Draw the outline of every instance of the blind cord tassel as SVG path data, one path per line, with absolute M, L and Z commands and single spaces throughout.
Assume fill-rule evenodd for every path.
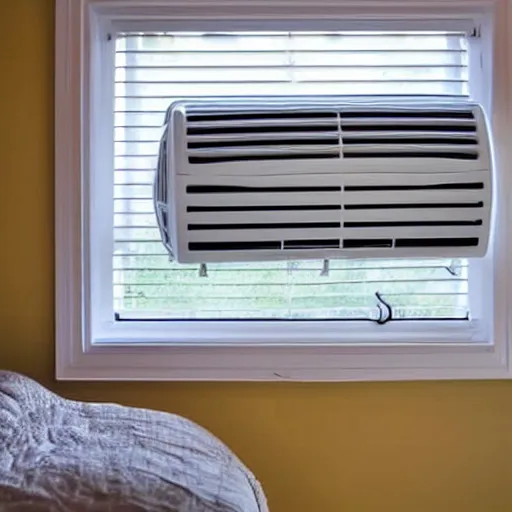
M 375 294 L 375 298 L 378 300 L 377 305 L 379 313 L 379 318 L 375 320 L 376 324 L 383 325 L 393 320 L 393 309 L 391 305 L 383 299 L 382 295 L 377 291 Z
M 199 269 L 199 277 L 208 277 L 207 265 L 205 263 L 201 263 Z
M 320 275 L 320 276 L 325 277 L 329 276 L 329 269 L 330 271 L 329 264 L 329 260 L 324 258 L 322 268 Z
M 459 277 L 460 275 L 460 268 L 457 263 L 457 260 L 452 260 L 449 266 L 444 267 L 449 274 L 455 277 Z

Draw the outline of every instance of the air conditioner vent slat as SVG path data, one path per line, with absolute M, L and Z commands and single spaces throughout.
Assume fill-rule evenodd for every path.
M 223 123 L 199 125 L 191 125 L 187 126 L 187 135 L 196 137 L 229 135 L 238 136 L 249 134 L 260 135 L 281 133 L 300 134 L 305 132 L 316 134 L 326 132 L 339 132 L 339 123 L 316 121 L 302 120 L 301 122 L 288 122 L 284 121 L 280 122 L 255 122 L 251 124 L 237 123 Z
M 187 212 L 206 212 L 210 213 L 223 212 L 240 212 L 279 211 L 306 211 L 341 210 L 342 208 L 341 204 L 295 204 L 291 205 L 250 205 L 228 206 L 221 205 L 217 206 L 187 206 Z
M 423 118 L 458 119 L 474 119 L 474 115 L 471 109 L 462 111 L 456 110 L 444 110 L 434 111 L 427 108 L 411 110 L 399 107 L 393 110 L 380 110 L 377 106 L 369 109 L 358 111 L 341 111 L 339 114 L 342 120 L 350 118 L 364 118 L 368 117 L 375 118 L 412 118 L 410 119 Z
M 288 192 L 341 192 L 342 188 L 343 187 L 334 185 L 330 186 L 317 186 L 313 185 L 307 186 L 280 186 L 268 187 L 246 186 L 214 185 L 188 185 L 186 189 L 187 194 L 199 194 L 222 193 L 248 193 L 263 192 L 267 193 Z
M 416 131 L 439 133 L 454 133 L 458 132 L 473 133 L 477 132 L 477 127 L 475 123 L 469 124 L 447 124 L 443 125 L 439 124 L 432 124 L 426 123 L 422 124 L 415 122 L 414 124 L 408 123 L 401 124 L 390 120 L 389 121 L 377 123 L 343 124 L 342 129 L 344 133 L 363 132 L 397 132 L 398 129 L 400 133 L 418 132 Z
M 417 227 L 450 226 L 482 226 L 482 219 L 477 220 L 449 220 L 429 221 L 425 220 L 417 221 L 404 221 L 382 222 L 378 221 L 370 222 L 343 222 L 343 228 L 362 228 L 395 227 Z
M 328 228 L 339 228 L 342 226 L 341 222 L 290 222 L 286 223 L 280 222 L 271 222 L 267 223 L 255 223 L 233 224 L 188 224 L 187 229 L 190 231 L 204 231 L 227 230 L 241 230 L 268 229 L 272 230 L 293 229 L 301 229 Z
M 484 182 L 470 182 L 468 183 L 438 183 L 426 185 L 399 185 L 395 184 L 391 185 L 349 185 L 344 187 L 345 192 L 381 191 L 424 190 L 480 190 L 484 188 Z
M 283 245 L 283 250 L 298 249 L 315 249 L 336 248 L 340 248 L 340 240 L 336 239 L 321 239 L 319 240 L 316 239 L 312 240 L 284 240 Z
M 277 241 L 260 241 L 252 242 L 254 241 L 246 242 L 241 241 L 231 242 L 224 242 L 217 241 L 213 242 L 190 242 L 187 248 L 191 251 L 224 251 L 267 250 L 282 250 L 282 244 Z
M 284 124 L 263 125 L 241 126 L 234 125 L 228 126 L 223 126 L 187 127 L 187 134 L 200 136 L 209 135 L 224 135 L 257 134 L 275 134 L 288 133 L 293 134 L 306 131 L 315 133 L 320 132 L 324 132 L 328 128 L 334 129 L 338 130 L 338 126 L 333 124 L 321 123 L 310 124 L 305 122 L 300 124 Z
M 216 148 L 211 150 L 207 149 L 195 149 L 189 151 L 189 162 L 199 164 L 245 161 L 282 160 L 298 159 L 296 160 L 331 158 L 340 158 L 340 149 L 339 145 L 320 144 L 316 145 L 307 144 L 301 145 L 297 144 L 288 146 L 256 146 L 242 149 L 234 147 L 230 147 Z
M 243 130 L 248 127 L 269 127 L 276 126 L 291 127 L 314 126 L 337 126 L 338 122 L 337 117 L 330 117 L 326 118 L 317 116 L 309 118 L 302 116 L 293 118 L 282 118 L 278 117 L 270 119 L 260 118 L 248 119 L 250 120 L 213 119 L 206 121 L 198 121 L 187 123 L 187 129 L 190 131 L 202 129 L 231 128 L 237 128 Z
M 393 246 L 393 239 L 352 239 L 343 241 L 343 249 L 369 249 L 384 248 L 391 249 Z
M 337 119 L 337 112 L 305 112 L 300 110 L 295 112 L 280 111 L 274 112 L 263 111 L 259 112 L 236 112 L 192 114 L 187 116 L 187 122 L 191 124 L 194 123 L 207 121 L 211 122 L 220 121 L 241 121 L 245 123 L 252 120 L 264 122 L 266 120 L 279 120 L 277 121 L 292 119 L 290 120 L 315 119 Z
M 327 192 L 276 192 L 270 194 L 266 192 L 249 192 L 241 194 L 226 193 L 204 194 L 187 194 L 187 203 L 191 206 L 242 206 L 256 205 L 260 206 L 271 205 L 310 205 L 341 204 L 342 198 L 342 194 L 337 191 L 331 191 Z M 355 192 L 349 195 L 354 197 Z M 435 193 L 436 196 L 440 193 Z
M 405 220 L 410 221 L 454 221 L 458 220 L 463 221 L 473 221 L 476 219 L 484 219 L 486 214 L 482 207 L 468 208 L 460 207 L 460 203 L 452 208 L 447 208 L 439 204 L 434 208 L 420 208 L 408 207 L 404 213 L 404 208 L 370 209 L 348 209 L 343 210 L 343 219 L 345 223 L 354 222 L 389 222 Z
M 343 239 L 360 238 L 396 238 L 397 227 L 353 228 L 345 229 L 341 227 L 335 228 L 307 228 L 299 229 L 291 228 L 278 230 L 267 227 L 256 230 L 222 230 L 217 233 L 212 230 L 187 230 L 187 241 L 192 242 L 212 242 L 221 240 L 230 241 L 280 241 L 289 239 L 306 240 L 321 238 L 339 238 L 343 234 Z M 435 238 L 464 237 L 480 235 L 482 231 L 481 226 L 406 226 L 400 228 L 400 236 L 406 238 Z
M 270 146 L 279 146 L 283 151 L 292 150 L 299 147 L 304 147 L 308 148 L 319 145 L 324 146 L 338 148 L 339 137 L 336 133 L 334 136 L 328 137 L 309 138 L 299 139 L 289 139 L 284 142 L 281 138 L 252 140 L 248 139 L 235 141 L 231 140 L 224 141 L 220 140 L 214 141 L 194 141 L 188 143 L 188 149 L 202 149 L 215 148 L 224 149 L 229 152 L 237 150 L 234 148 L 254 147 L 259 152 Z
M 461 238 L 433 238 L 417 239 L 415 238 L 394 240 L 389 238 L 377 239 L 348 239 L 341 242 L 337 239 L 313 240 L 308 241 L 300 240 L 286 240 L 282 243 L 277 241 L 239 242 L 241 241 L 225 242 L 192 242 L 188 244 L 189 251 L 212 251 L 279 250 L 296 249 L 294 250 L 331 249 L 339 248 L 341 245 L 343 249 L 380 249 L 384 248 L 388 249 L 397 248 L 423 248 L 427 247 L 434 248 L 445 248 L 474 247 L 478 245 L 479 241 L 478 237 L 463 237 Z
M 241 224 L 260 223 L 271 224 L 284 223 L 343 222 L 343 227 L 349 227 L 353 223 L 369 224 L 399 222 L 468 222 L 473 223 L 485 217 L 485 212 L 480 208 L 438 208 L 434 209 L 416 208 L 408 208 L 405 216 L 403 209 L 355 210 L 332 209 L 328 210 L 316 208 L 314 209 L 294 210 L 232 211 L 216 212 L 214 217 L 208 212 L 187 212 L 185 219 L 187 226 L 191 224 Z
M 256 230 L 264 229 L 271 230 L 294 229 L 329 228 L 376 228 L 399 227 L 435 227 L 458 226 L 482 226 L 482 219 L 475 220 L 447 220 L 431 221 L 423 220 L 419 221 L 367 222 L 294 222 L 240 223 L 232 224 L 226 223 L 188 224 L 186 228 L 190 231 L 241 230 Z
M 188 144 L 198 143 L 207 142 L 219 142 L 244 141 L 248 140 L 253 141 L 263 141 L 268 140 L 270 134 L 263 132 L 245 133 L 223 134 L 192 135 L 187 137 Z M 339 137 L 339 131 L 337 130 L 308 131 L 280 132 L 279 139 L 287 143 L 291 140 L 318 139 L 323 139 L 327 138 L 331 139 Z M 473 135 L 459 134 L 461 136 L 474 137 Z M 270 135 L 272 137 L 275 139 L 275 135 Z M 383 136 L 379 132 L 378 136 Z
M 400 209 L 423 209 L 427 210 L 445 208 L 454 208 L 458 209 L 463 208 L 484 208 L 484 202 L 479 201 L 477 202 L 462 202 L 440 203 L 407 203 L 399 204 L 395 203 L 389 204 L 384 203 L 380 204 L 357 204 L 345 205 L 343 209 L 350 210 L 380 210 L 391 209 L 395 210 Z
M 461 238 L 434 238 L 424 239 L 420 238 L 412 239 L 397 239 L 394 246 L 398 248 L 401 247 L 473 247 L 478 245 L 479 241 L 479 237 L 465 237 Z
M 268 193 L 277 192 L 342 192 L 373 192 L 386 191 L 451 190 L 480 190 L 484 188 L 484 183 L 480 181 L 478 182 L 469 182 L 439 183 L 423 185 L 417 185 L 413 184 L 409 185 L 388 184 L 384 185 L 347 185 L 343 188 L 341 185 L 307 186 L 268 186 L 264 187 L 254 186 L 228 185 L 187 185 L 186 190 L 187 194 L 247 193 L 264 192 Z
M 437 127 L 440 131 L 446 126 L 477 128 L 476 120 L 472 119 L 454 119 L 446 116 L 442 118 L 432 118 L 424 116 L 412 119 L 407 117 L 399 116 L 391 118 L 374 117 L 372 114 L 368 116 L 363 118 L 344 118 L 341 120 L 342 126 L 346 129 L 351 126 L 382 125 L 390 125 L 394 127 L 399 126 L 425 126 Z
M 468 138 L 452 136 L 438 137 L 437 135 L 418 137 L 413 135 L 408 137 L 398 134 L 394 136 L 391 134 L 387 134 L 380 137 L 373 136 L 369 137 L 365 136 L 349 136 L 343 138 L 344 146 L 347 147 L 357 146 L 388 145 L 407 145 L 406 147 L 413 145 L 420 147 L 428 147 L 437 145 L 443 147 L 447 145 L 452 146 L 456 148 L 460 145 L 478 145 L 478 141 L 473 138 Z
M 376 131 L 368 131 L 362 130 L 359 134 L 356 130 L 343 133 L 343 140 L 345 144 L 351 143 L 360 138 L 368 139 L 371 141 L 382 143 L 383 140 L 392 140 L 395 142 L 404 142 L 409 139 L 414 139 L 415 143 L 419 144 L 426 143 L 430 143 L 438 139 L 440 144 L 454 140 L 459 144 L 478 144 L 478 138 L 477 134 L 473 132 L 425 130 L 421 131 L 398 130 L 394 126 L 394 130 Z
M 435 151 L 428 151 L 424 149 L 420 151 L 412 151 L 405 149 L 401 150 L 369 151 L 367 153 L 355 151 L 351 149 L 350 151 L 344 151 L 344 158 L 369 158 L 382 159 L 386 158 L 390 159 L 401 158 L 435 158 L 461 160 L 478 160 L 478 152 L 448 151 L 443 151 L 439 150 Z

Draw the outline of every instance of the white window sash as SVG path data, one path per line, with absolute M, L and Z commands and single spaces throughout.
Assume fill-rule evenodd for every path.
M 179 84 L 180 80 L 174 81 L 172 68 L 167 68 L 170 73 L 166 78 L 171 82 L 167 82 L 163 85 L 151 80 L 159 80 L 161 76 L 152 78 L 150 77 L 154 69 L 147 69 L 147 74 L 140 77 L 141 69 L 137 70 L 136 67 L 139 60 L 138 51 L 146 47 L 146 39 L 151 42 L 151 46 L 157 38 L 153 37 L 158 33 L 148 31 L 143 32 L 144 36 L 140 37 L 139 36 L 135 37 L 136 34 L 141 34 L 139 24 L 139 29 L 134 32 L 130 32 L 126 33 L 122 28 L 120 32 L 115 34 L 117 40 L 116 41 L 115 48 L 116 62 L 108 65 L 107 70 L 114 64 L 116 68 L 116 91 L 116 106 L 115 108 L 116 112 L 115 116 L 116 126 L 115 131 L 116 137 L 116 141 L 121 140 L 125 141 L 130 139 L 135 144 L 131 147 L 130 143 L 122 142 L 124 143 L 116 142 L 115 146 L 117 148 L 116 155 L 120 153 L 134 154 L 139 152 L 135 150 L 139 144 L 136 140 L 138 137 L 137 129 L 133 127 L 139 121 L 136 121 L 134 114 L 128 114 L 120 113 L 119 111 L 138 109 L 140 109 L 142 104 L 146 101 L 153 103 L 157 100 L 160 104 L 159 110 L 164 111 L 167 103 L 172 100 L 153 96 L 154 92 L 148 91 L 155 86 L 159 87 L 160 91 L 157 94 L 161 95 L 163 93 L 176 97 L 180 93 L 176 93 L 175 87 L 182 89 L 182 84 Z M 116 214 L 113 216 L 120 220 L 123 226 L 122 228 L 113 228 L 109 225 L 105 225 L 105 215 L 101 215 L 100 224 L 95 231 L 101 230 L 102 233 L 105 229 L 105 242 L 103 242 L 103 235 L 101 238 L 102 242 L 98 244 L 101 249 L 106 249 L 111 246 L 111 242 L 108 238 L 112 231 L 116 232 L 114 237 L 118 242 L 118 239 L 128 239 L 133 240 L 134 245 L 125 243 L 120 245 L 115 243 L 116 247 L 119 247 L 119 252 L 115 254 L 124 255 L 122 256 L 118 256 L 114 258 L 114 267 L 123 268 L 123 261 L 130 260 L 130 267 L 134 267 L 131 269 L 140 268 L 145 263 L 140 259 L 143 255 L 133 256 L 124 256 L 129 252 L 128 245 L 136 250 L 137 244 L 137 238 L 141 231 L 139 225 L 141 224 L 145 224 L 146 221 L 140 223 L 140 218 L 148 219 L 152 214 L 137 215 L 137 212 L 132 215 L 133 211 L 131 208 L 135 208 L 140 205 L 144 205 L 145 209 L 151 208 L 150 204 L 152 200 L 148 199 L 144 199 L 143 201 L 137 199 L 132 202 L 128 197 L 127 200 L 120 201 L 114 200 L 114 204 L 119 207 L 115 210 L 124 210 L 128 213 L 122 215 L 125 217 L 121 220 L 122 214 Z M 147 184 L 151 183 L 151 171 L 148 172 L 147 168 L 149 164 L 146 156 L 142 159 L 146 162 L 143 167 L 147 167 L 144 171 L 136 172 L 125 172 L 123 177 L 122 167 L 140 167 L 134 164 L 143 160 L 136 157 L 127 156 L 127 157 L 116 156 L 115 160 L 117 163 L 115 166 L 114 175 L 118 178 L 113 181 L 117 183 L 114 187 L 114 192 L 119 196 L 129 196 L 134 195 L 127 191 L 135 189 L 128 185 L 118 185 L 122 181 L 130 184 L 133 180 L 133 176 L 144 176 L 135 181 L 144 182 Z M 121 318 L 126 319 L 137 319 L 141 320 L 148 317 L 145 310 L 132 311 L 128 305 L 131 301 L 129 299 L 123 303 L 123 286 L 114 283 L 114 294 L 117 296 L 115 301 L 118 305 L 116 311 L 120 311 Z M 114 279 L 116 283 L 121 283 L 121 281 L 129 282 L 134 284 L 133 289 L 130 285 L 131 290 L 135 293 L 141 291 L 147 291 L 151 298 L 147 301 L 154 304 L 161 301 L 153 298 L 156 294 L 153 288 L 145 284 L 139 284 L 135 278 L 135 272 L 128 272 L 124 275 L 132 276 L 122 280 L 123 270 L 114 272 Z M 214 270 L 215 266 L 213 265 L 209 265 L 208 269 L 211 275 L 211 279 L 202 279 L 196 280 L 196 283 L 192 284 L 194 290 L 199 290 L 197 283 L 202 285 L 203 294 L 208 294 L 211 289 L 213 293 L 217 292 L 223 295 L 231 295 L 228 293 L 223 293 L 214 286 L 210 286 L 216 281 L 216 276 L 221 275 Z M 112 157 L 101 162 L 98 162 L 97 173 L 98 171 L 98 180 L 104 180 L 106 184 L 102 185 L 101 182 L 98 186 L 103 190 L 112 188 L 112 183 L 107 179 L 110 175 L 110 169 L 105 165 L 104 167 L 103 163 L 112 161 Z M 203 73 L 202 76 L 188 76 L 185 80 L 189 83 L 187 91 L 190 91 L 190 88 L 199 88 L 207 93 L 208 93 L 208 87 L 205 87 L 205 84 L 199 85 L 200 80 L 208 80 L 208 76 Z M 365 312 L 362 307 L 359 315 L 361 319 L 365 318 L 369 311 L 372 311 L 372 314 L 377 315 L 376 299 L 367 294 L 366 299 Z M 355 330 L 365 330 L 368 324 L 362 323 L 358 325 L 348 327 L 346 324 L 341 323 L 337 329 L 342 336 L 341 340 Z M 167 317 L 167 320 L 175 320 L 180 306 L 180 302 L 179 298 L 173 303 L 168 304 L 169 309 Z M 112 303 L 111 298 L 111 290 L 103 290 L 107 295 L 108 300 L 104 300 L 107 304 L 100 309 L 104 312 L 107 319 L 112 317 L 113 312 L 109 306 Z M 424 77 L 420 76 L 411 77 L 411 84 L 409 85 L 422 87 L 424 91 L 428 91 L 431 84 L 426 84 L 422 81 L 422 77 L 428 81 L 428 77 Z M 165 266 L 166 257 L 163 255 L 164 249 L 162 244 L 152 243 L 153 250 L 150 252 L 159 252 L 161 256 L 157 258 L 160 262 L 160 266 Z M 196 38 L 192 37 L 180 38 L 179 36 L 182 32 L 178 31 L 172 33 L 178 35 L 179 46 L 181 46 L 181 42 L 186 47 L 181 50 L 186 51 L 190 44 L 190 41 L 199 42 Z M 289 63 L 287 69 L 290 74 L 298 73 L 300 74 L 303 70 L 300 63 Z M 163 112 L 158 115 L 159 126 L 150 130 L 152 134 L 149 138 L 154 139 L 155 141 L 159 134 L 154 133 L 156 132 L 160 132 L 163 118 Z M 172 275 L 181 276 L 185 277 L 185 273 L 190 277 L 190 271 L 178 270 L 175 265 L 172 267 L 170 263 L 168 267 Z M 317 48 L 318 41 L 315 36 L 310 33 L 313 42 L 312 43 L 319 58 L 321 58 L 325 55 L 322 48 Z M 313 294 L 318 287 L 313 284 L 310 288 L 307 288 L 302 285 L 297 290 L 301 296 L 308 289 L 308 295 Z M 455 285 L 457 280 L 454 280 L 453 283 L 440 283 L 442 287 L 442 292 L 446 293 L 446 296 L 451 289 L 455 294 L 455 288 L 451 288 L 451 284 Z M 247 40 L 243 37 L 241 42 L 237 41 L 238 52 L 251 51 L 246 46 Z M 386 298 L 388 292 L 393 294 L 395 292 L 392 288 L 390 283 L 383 283 L 383 289 L 380 290 Z M 243 307 L 242 304 L 248 305 L 249 301 L 245 300 L 247 297 L 246 295 L 237 305 L 237 301 L 230 301 L 229 307 Z M 372 36 L 373 46 L 373 50 L 379 50 L 381 40 L 381 36 Z M 108 59 L 112 59 L 112 48 L 114 36 L 111 43 L 106 43 L 105 53 Z M 237 24 L 233 21 L 230 27 L 230 23 L 224 23 L 224 30 L 221 32 L 228 32 L 237 29 Z M 449 273 L 438 268 L 436 278 L 443 279 L 441 278 L 449 279 Z M 263 286 L 255 284 L 254 290 L 260 290 L 254 292 L 258 295 L 265 295 L 265 289 Z M 390 63 L 395 65 L 394 69 L 398 68 L 401 61 L 401 57 L 396 55 L 402 55 L 394 53 L 394 61 Z M 341 276 L 345 275 L 350 280 L 351 275 L 353 274 L 344 272 L 340 274 L 333 270 L 333 273 L 341 280 L 346 280 Z M 189 22 L 183 22 L 180 27 L 181 31 L 189 32 L 190 30 Z M 167 331 L 173 335 L 176 329 L 176 328 L 174 323 L 167 325 Z M 476 307 L 473 306 L 471 318 L 479 318 L 480 316 Z M 273 314 L 278 313 L 270 308 L 261 311 L 260 313 L 262 317 L 268 316 L 268 312 L 272 310 Z M 228 316 L 228 312 L 219 310 L 217 313 L 217 319 Z M 181 319 L 188 319 L 192 320 L 197 315 L 191 314 L 190 316 L 184 311 Z M 309 267 L 313 266 L 313 267 L 317 266 L 319 275 L 321 265 L 321 261 L 315 262 L 310 262 Z M 158 273 L 151 273 L 159 281 L 163 279 L 163 274 L 169 275 L 165 270 L 162 274 L 158 275 Z M 401 306 L 393 308 L 395 316 L 399 316 L 403 306 L 403 302 Z M 454 34 L 451 38 L 456 38 L 459 40 L 464 37 L 463 33 L 447 32 Z M 240 293 L 243 290 L 247 291 L 246 287 L 242 286 L 244 281 L 242 280 L 237 282 Z M 460 313 L 454 309 L 452 317 L 460 317 L 466 313 L 461 310 Z M 172 286 L 169 286 L 166 292 L 162 292 L 166 295 L 171 295 L 175 291 Z M 103 113 L 102 117 L 105 118 L 104 125 L 107 126 L 111 123 L 108 122 L 110 118 L 107 111 L 107 116 Z M 465 65 L 467 65 L 468 52 L 465 49 L 462 58 Z M 282 90 L 278 89 L 284 85 L 278 83 L 274 93 L 278 94 L 282 94 Z M 406 265 L 411 262 L 396 261 L 392 262 L 398 267 L 404 264 Z M 214 59 L 217 62 L 216 58 L 217 54 L 213 51 L 208 53 L 210 59 Z M 147 122 L 144 124 L 154 124 L 155 118 L 155 113 L 151 113 L 152 108 L 148 113 L 152 115 L 152 123 Z M 350 294 L 356 286 L 349 285 L 347 287 L 346 292 Z M 316 304 L 311 303 L 304 307 L 320 305 L 323 297 L 316 296 L 321 301 Z M 107 262 L 108 260 L 106 254 L 97 258 L 99 260 Z M 154 315 L 158 316 L 159 312 L 165 319 L 165 311 L 158 312 L 155 307 Z M 264 268 L 265 264 L 261 265 L 257 264 L 251 264 L 252 268 Z M 323 339 L 322 335 L 323 331 L 322 326 L 318 326 L 317 328 L 320 333 L 319 339 Z M 443 80 L 443 74 L 441 71 L 440 74 L 436 74 L 436 80 Z M 247 67 L 249 73 L 251 73 L 251 66 L 250 62 L 245 62 L 245 66 Z M 215 83 L 218 80 L 222 81 L 226 77 L 218 76 L 216 72 Z M 418 274 L 409 276 L 413 280 L 422 278 Z M 329 283 L 330 279 L 325 279 L 327 288 L 331 286 L 335 283 Z M 328 80 L 324 75 L 322 81 L 325 80 L 320 86 L 328 84 Z M 151 231 L 151 235 L 157 231 L 156 224 L 148 229 L 153 229 L 155 231 Z M 375 89 L 375 86 L 379 87 L 379 82 L 374 83 L 376 84 L 366 84 Z M 411 303 L 406 305 L 405 308 L 407 309 L 411 306 L 417 305 L 411 300 Z M 180 67 L 175 71 L 179 74 L 183 73 L 184 69 Z M 130 128 L 126 129 L 117 126 L 131 124 Z M 460 78 L 467 77 L 467 69 L 466 72 L 460 72 L 461 74 Z M 135 99 L 132 97 L 124 98 L 125 95 L 136 95 L 139 97 Z M 449 77 L 454 79 L 455 75 L 452 76 L 452 69 L 445 69 L 450 72 Z M 211 307 L 212 303 L 207 295 L 205 297 L 205 302 L 209 302 Z M 267 30 L 267 22 L 264 22 L 263 26 L 258 27 Z M 139 84 L 139 80 L 147 80 L 147 83 L 143 85 Z M 460 295 L 461 299 L 465 301 L 469 298 L 465 295 Z M 334 81 L 339 81 L 340 86 L 344 77 L 340 77 Z M 346 48 L 350 48 L 351 44 L 347 42 L 343 45 Z M 158 69 L 160 73 L 163 68 L 159 67 L 167 64 L 160 63 Z M 254 94 L 254 87 L 253 85 L 250 93 L 248 87 L 248 94 Z M 123 53 L 121 54 L 117 53 L 120 49 L 120 44 L 122 45 Z M 320 284 L 324 278 L 319 277 L 316 282 Z M 457 87 L 462 87 L 461 84 L 457 84 L 453 90 L 457 92 Z M 466 27 L 470 24 L 466 21 L 464 21 L 462 26 Z M 305 66 L 312 70 L 311 66 L 315 64 L 310 63 Z M 145 142 L 141 143 L 146 147 L 152 143 Z M 379 279 L 386 280 L 384 275 L 375 278 Z M 401 47 L 405 50 L 407 49 L 402 46 L 405 44 L 404 40 L 402 45 L 398 44 L 398 47 Z M 238 320 L 236 312 L 232 314 L 231 320 L 233 316 Z M 130 69 L 122 69 L 125 65 L 129 65 Z M 272 74 L 276 68 L 268 68 Z M 380 86 L 384 87 L 390 84 L 386 83 L 382 83 Z M 147 234 L 146 238 L 152 238 L 147 230 L 146 234 Z M 340 263 L 332 262 L 332 268 Z M 449 87 L 451 84 L 445 82 L 444 87 Z M 432 29 L 432 26 L 428 26 L 425 24 L 426 29 Z M 439 303 L 445 298 L 440 296 L 439 297 Z M 131 228 L 132 223 L 133 224 L 137 225 L 137 228 Z M 395 298 L 390 296 L 389 298 L 393 303 Z M 208 315 L 205 313 L 203 315 L 212 317 L 215 313 Z M 432 42 L 431 36 L 418 36 L 421 37 L 428 37 Z M 364 82 L 366 81 L 363 76 L 359 78 Z M 441 290 L 428 290 L 434 293 Z M 258 330 L 259 326 L 255 324 L 254 329 Z M 141 251 L 145 250 L 143 246 L 139 246 Z M 378 265 L 378 262 L 373 262 L 372 266 Z M 298 276 L 302 273 L 299 271 L 294 275 Z M 419 44 L 415 42 L 415 47 L 418 49 Z M 195 61 L 193 68 L 197 66 L 198 62 Z M 323 73 L 323 69 L 319 68 L 318 72 Z M 398 301 L 403 300 L 405 297 L 399 297 Z M 350 31 L 346 31 L 342 34 L 350 34 Z M 438 35 L 434 36 L 434 40 L 438 40 Z M 196 53 L 199 49 L 193 45 Z M 385 53 L 384 58 L 388 57 L 390 54 Z M 259 73 L 264 72 L 259 67 L 258 71 Z M 228 270 L 230 266 L 226 266 L 223 270 Z M 123 305 L 127 305 L 127 309 L 123 310 Z M 364 72 L 369 71 L 365 65 Z M 356 36 L 356 45 L 359 38 L 359 36 Z M 294 304 L 290 304 L 291 308 L 295 308 Z M 143 23 L 144 28 L 146 31 L 146 23 Z M 98 290 L 98 295 L 101 294 L 102 290 Z M 299 34 L 302 32 L 293 32 L 293 34 Z M 354 87 L 353 85 L 349 87 L 354 91 Z M 155 247 L 161 245 L 161 250 Z M 428 267 L 428 261 L 423 263 Z M 233 276 L 237 276 L 239 274 L 234 272 Z M 192 60 L 186 65 L 193 64 Z M 298 66 L 297 71 L 294 71 L 296 65 Z M 254 42 L 254 35 L 250 40 Z M 284 74 L 280 76 L 284 81 Z M 466 274 L 468 270 L 464 269 L 464 274 Z M 282 72 L 283 68 L 280 67 L 279 71 Z M 207 54 L 200 53 L 203 57 Z M 209 61 L 212 66 L 214 61 Z M 236 86 L 239 90 L 240 83 Z M 422 58 L 417 54 L 418 58 L 417 60 Z M 394 83 L 391 87 L 397 87 Z M 149 139 L 145 135 L 144 140 Z M 99 303 L 95 299 L 93 303 Z M 320 315 L 319 314 L 318 321 L 321 320 Z M 248 328 L 244 324 L 244 330 Z M 233 84 L 226 84 L 229 87 Z M 222 272 L 223 275 L 226 275 L 226 272 Z M 407 77 L 404 77 L 404 81 L 406 81 Z M 106 279 L 101 282 L 106 283 Z M 258 282 L 258 278 L 253 280 Z M 243 313 L 241 317 L 246 317 Z M 250 318 L 244 318 L 244 320 L 248 320 Z M 464 31 L 468 32 L 467 27 Z M 475 273 L 475 279 L 478 277 Z M 459 285 L 458 292 L 461 289 Z M 395 291 L 398 293 L 401 291 L 397 290 Z M 105 36 L 103 39 L 108 40 Z M 280 277 L 285 278 L 282 274 Z M 325 307 L 324 313 L 327 312 Z M 422 64 L 421 62 L 417 62 L 418 64 Z M 281 63 L 281 67 L 285 64 Z M 180 267 L 184 269 L 188 267 Z M 444 272 L 443 276 L 440 272 Z M 386 287 L 390 285 L 390 289 Z M 302 294 L 299 290 L 303 290 Z M 223 307 L 219 305 L 219 309 Z M 347 334 L 343 334 L 344 330 Z M 382 331 L 379 335 L 383 335 Z M 406 40 L 406 37 L 401 38 Z M 123 203 L 120 209 L 119 206 Z M 401 276 L 401 271 L 398 272 Z M 105 288 L 104 283 L 102 288 Z M 280 53 L 279 56 L 284 55 Z M 145 153 L 149 152 L 147 149 Z M 220 62 L 217 63 L 221 66 Z M 231 65 L 227 67 L 231 68 Z M 448 81 L 449 82 L 448 77 L 446 77 Z M 124 85 L 124 89 L 121 89 Z M 277 279 L 279 279 L 275 273 Z M 299 276 L 299 280 L 302 281 Z M 191 280 L 195 280 L 193 277 Z M 333 291 L 331 287 L 330 291 Z M 252 306 L 248 306 L 249 309 Z M 376 64 L 379 65 L 378 61 Z M 106 273 L 108 273 L 108 268 Z M 376 288 L 374 292 L 378 289 Z M 293 290 L 291 295 L 293 295 Z M 348 321 L 344 319 L 343 321 Z M 117 39 L 120 36 L 120 39 Z
M 108 39 L 113 30 L 173 30 L 174 23 L 193 31 L 212 23 L 216 30 L 238 30 L 241 18 L 247 26 L 255 24 L 250 2 L 217 3 L 211 11 L 203 7 L 198 15 L 199 2 L 181 3 L 171 0 L 144 7 L 144 2 L 90 0 L 83 9 L 71 0 L 57 0 L 56 145 L 56 235 L 57 377 L 65 379 L 276 379 L 325 380 L 502 377 L 508 376 L 508 350 L 506 305 L 508 276 L 506 261 L 508 239 L 504 191 L 510 177 L 503 164 L 508 146 L 502 133 L 512 125 L 502 104 L 509 101 L 504 68 L 495 66 L 491 81 L 483 82 L 481 101 L 486 102 L 492 84 L 494 133 L 498 143 L 499 187 L 496 194 L 498 213 L 495 228 L 496 243 L 486 260 L 470 266 L 470 302 L 477 314 L 472 322 L 425 322 L 401 321 L 382 326 L 366 322 L 250 322 L 246 321 L 156 322 L 114 322 L 112 292 L 112 194 L 112 156 L 113 96 L 104 85 L 113 81 L 113 44 Z M 298 1 L 289 26 L 312 29 L 363 30 L 468 30 L 481 25 L 483 34 L 478 51 L 471 51 L 470 70 L 475 68 L 473 58 L 483 62 L 481 76 L 491 76 L 491 56 L 501 64 L 508 55 L 501 43 L 492 54 L 491 34 L 500 42 L 509 42 L 502 16 L 481 16 L 484 3 L 449 1 L 441 8 L 427 9 L 414 0 L 397 9 L 386 2 L 358 2 L 356 7 L 341 0 L 334 17 L 332 2 L 314 8 L 327 18 L 309 25 L 309 6 Z M 289 12 L 285 2 L 274 2 L 258 12 L 268 28 L 284 12 Z M 498 1 L 493 8 L 498 15 L 505 5 Z

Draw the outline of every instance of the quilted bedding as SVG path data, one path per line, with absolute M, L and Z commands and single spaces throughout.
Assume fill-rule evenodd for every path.
M 197 512 L 268 512 L 265 497 L 259 484 L 251 473 L 226 446 L 204 429 L 184 418 L 171 414 L 110 404 L 83 403 L 62 398 L 26 377 L 10 372 L 0 372 L 0 511 L 30 511 Z

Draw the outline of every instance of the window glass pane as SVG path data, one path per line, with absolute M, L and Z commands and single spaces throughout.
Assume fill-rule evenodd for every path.
M 322 261 L 208 265 L 208 277 L 199 277 L 199 267 L 170 263 L 160 239 L 153 208 L 152 185 L 165 112 L 172 100 L 195 96 L 342 94 L 401 95 L 434 94 L 468 96 L 468 59 L 465 35 L 457 33 L 387 33 L 365 32 L 335 33 L 127 33 L 117 34 L 115 59 L 114 258 L 114 308 L 121 318 L 220 319 L 378 319 L 377 292 L 393 307 L 394 317 L 416 319 L 466 318 L 468 314 L 467 262 L 461 260 L 331 261 L 328 275 L 321 275 Z

